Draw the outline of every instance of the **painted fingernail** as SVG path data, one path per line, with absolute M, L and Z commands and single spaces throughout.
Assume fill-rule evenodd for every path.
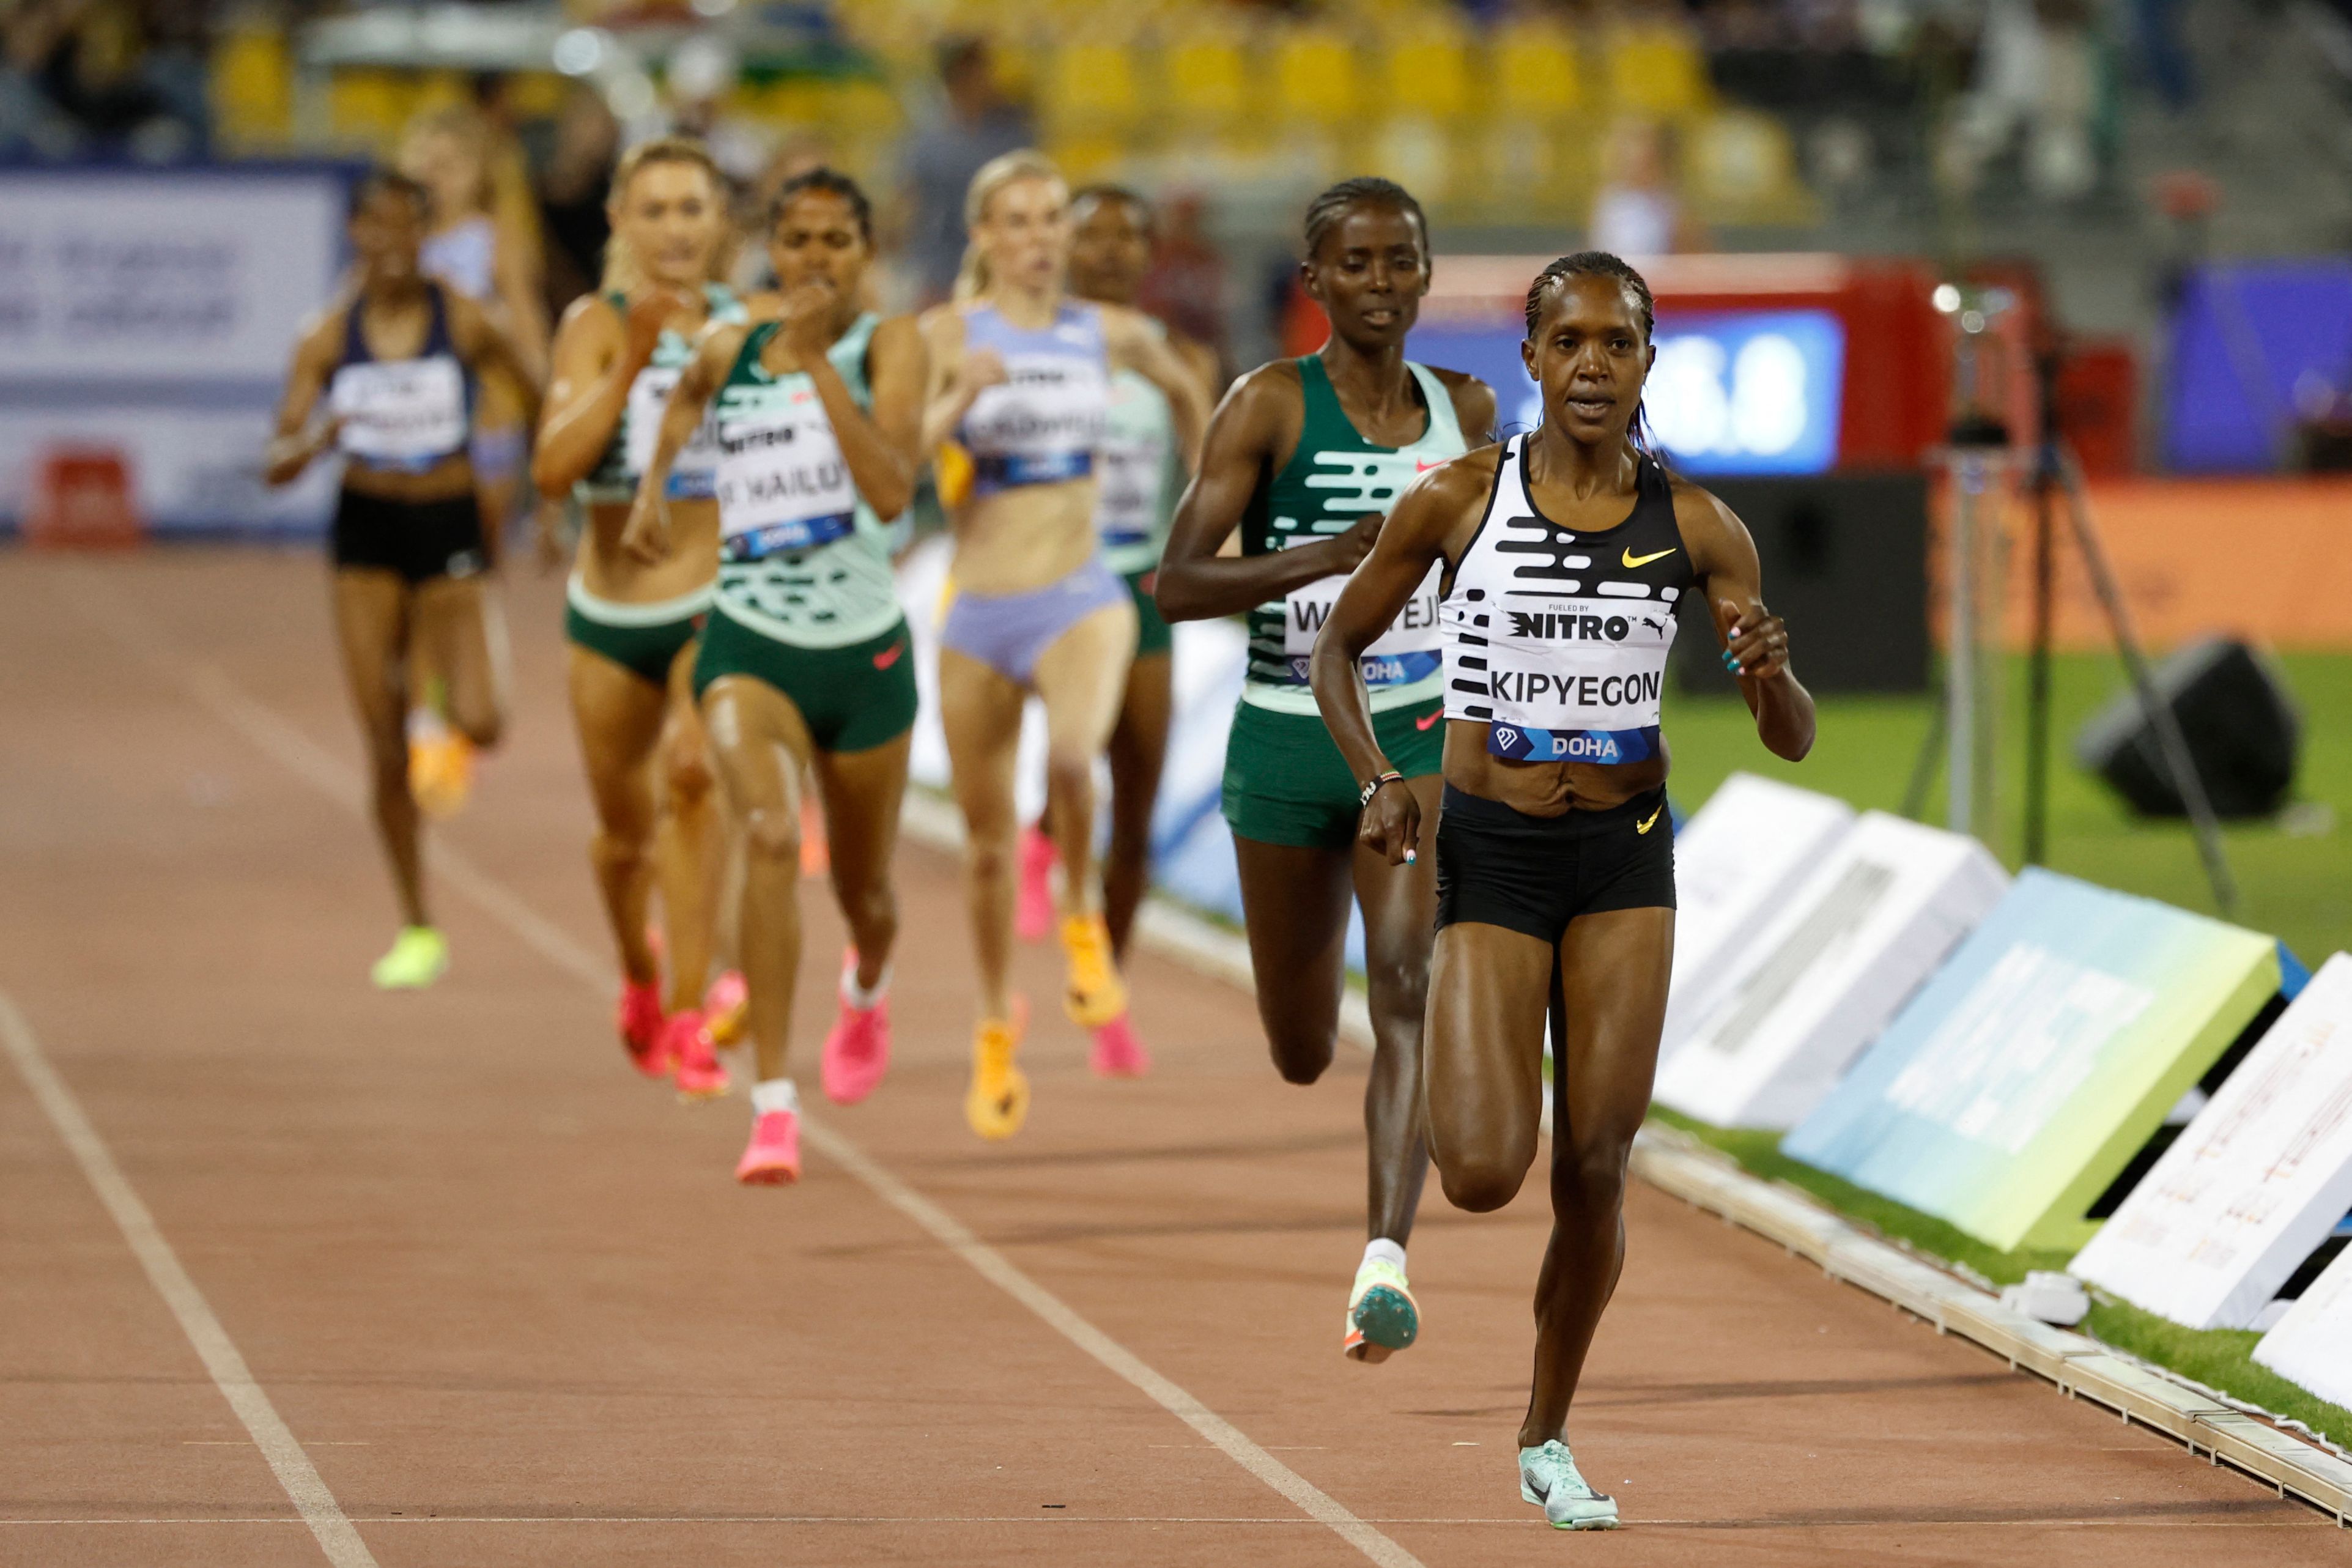
M 1407 864 L 1416 863 L 1417 858 L 1416 852 L 1409 848 L 1405 853 L 1404 859 Z

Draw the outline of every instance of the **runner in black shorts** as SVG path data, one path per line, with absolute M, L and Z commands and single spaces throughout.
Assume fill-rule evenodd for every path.
M 1407 491 L 1333 609 L 1312 655 L 1313 685 L 1324 717 L 1364 793 L 1361 843 L 1400 863 L 1424 842 L 1425 801 L 1395 772 L 1367 704 L 1359 659 L 1441 564 L 1445 691 L 1444 804 L 1435 839 L 1440 891 L 1426 1040 L 1429 1148 L 1449 1200 L 1475 1212 L 1499 1208 L 1517 1193 L 1537 1152 L 1547 1009 L 1557 1015 L 1551 1239 L 1538 1281 L 1533 1395 L 1519 1435 L 1521 1493 L 1559 1528 L 1612 1528 L 1617 1507 L 1577 1474 L 1564 1428 L 1588 1347 L 1622 1266 L 1622 1193 L 1631 1143 L 1649 1100 L 1672 962 L 1675 893 L 1659 701 L 1678 600 L 1700 594 L 1766 746 L 1780 757 L 1802 759 L 1814 741 L 1813 702 L 1789 668 L 1786 626 L 1763 606 L 1756 550 L 1743 525 L 1712 494 L 1672 477 L 1635 433 L 1652 350 L 1652 296 L 1640 276 L 1616 257 L 1589 251 L 1552 263 L 1528 290 L 1524 359 L 1543 395 L 1538 429 L 1443 465 Z
M 503 720 L 484 605 L 485 545 L 469 451 L 477 371 L 501 367 L 524 387 L 537 386 L 510 340 L 474 303 L 425 276 L 418 264 L 425 221 L 425 193 L 403 176 L 377 172 L 355 187 L 348 222 L 358 284 L 307 327 L 297 347 L 266 465 L 269 483 L 286 484 L 331 447 L 346 461 L 332 535 L 335 614 L 345 667 L 370 750 L 375 812 L 401 902 L 403 931 L 372 973 L 384 989 L 429 986 L 447 967 L 446 942 L 428 916 L 421 885 L 418 812 L 409 784 L 406 674 L 412 643 L 430 649 L 434 667 L 448 676 L 451 719 L 476 746 L 494 744 Z

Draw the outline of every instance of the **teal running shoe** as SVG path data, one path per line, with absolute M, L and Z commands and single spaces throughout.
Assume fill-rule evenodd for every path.
M 1538 1447 L 1520 1449 L 1519 1467 L 1523 1500 L 1543 1507 L 1549 1522 L 1558 1530 L 1606 1530 L 1619 1527 L 1618 1507 L 1611 1497 L 1594 1491 L 1580 1474 L 1568 1446 L 1556 1438 Z
M 1349 1358 L 1374 1364 L 1385 1361 L 1391 1352 L 1410 1347 L 1418 1336 L 1418 1310 L 1402 1270 L 1385 1259 L 1366 1259 L 1356 1276 L 1348 1310 L 1343 1350 Z

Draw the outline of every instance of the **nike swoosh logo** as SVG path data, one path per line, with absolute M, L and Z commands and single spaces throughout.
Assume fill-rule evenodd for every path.
M 1648 819 L 1637 824 L 1637 834 L 1646 835 L 1655 824 L 1664 809 L 1664 802 L 1655 809 Z
M 1441 465 L 1451 458 L 1441 458 L 1433 461 L 1422 461 L 1416 458 L 1416 473 L 1425 472 Z
M 1637 557 L 1632 554 L 1628 546 L 1621 554 L 1622 564 L 1628 569 L 1635 568 L 1675 552 L 1674 547 Z
M 886 670 L 895 665 L 905 650 L 907 645 L 902 639 L 885 651 L 875 656 L 872 661 L 875 668 Z
M 1415 721 L 1417 731 L 1426 731 L 1444 716 L 1441 710 L 1433 712 Z

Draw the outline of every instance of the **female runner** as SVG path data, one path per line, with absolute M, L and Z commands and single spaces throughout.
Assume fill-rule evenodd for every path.
M 497 142 L 489 124 L 473 109 L 452 107 L 420 115 L 403 132 L 399 169 L 428 191 L 431 219 L 422 253 L 424 270 L 483 307 L 521 349 L 537 384 L 546 379 L 548 330 L 541 291 L 535 235 L 501 212 Z M 529 424 L 520 384 L 493 374 L 481 386 L 470 453 L 485 521 L 485 545 L 495 568 L 521 493 Z M 429 648 L 415 675 L 420 703 L 412 718 L 414 784 L 422 805 L 434 816 L 449 816 L 461 806 L 470 787 L 474 758 L 461 726 L 453 731 L 441 713 L 447 675 L 432 664 Z
M 823 801 L 834 886 L 852 937 L 840 981 L 840 1012 L 821 1057 L 824 1091 L 838 1104 L 860 1101 L 879 1083 L 890 1053 L 887 990 L 898 920 L 890 875 L 918 696 L 906 622 L 897 599 L 885 524 L 912 500 L 925 383 L 922 340 L 910 316 L 882 321 L 861 308 L 861 284 L 873 253 L 870 205 L 854 181 L 823 167 L 785 181 L 774 200 L 768 247 L 778 281 L 777 319 L 709 328 L 671 395 L 628 527 L 625 546 L 650 563 L 686 544 L 671 523 L 666 481 L 715 399 L 718 589 L 693 674 L 727 800 L 748 841 L 740 931 L 757 1066 L 752 1135 L 736 1173 L 743 1183 L 791 1183 L 799 1175 L 797 1090 L 785 1068 L 801 938 L 797 903 L 803 770 L 814 772 Z M 714 545 L 706 535 L 694 545 L 708 560 Z
M 1097 519 L 1107 564 L 1127 582 L 1138 613 L 1138 640 L 1118 719 L 1109 739 L 1110 830 L 1102 871 L 1104 912 L 1114 957 L 1124 965 L 1136 913 L 1149 881 L 1151 821 L 1167 744 L 1172 708 L 1172 637 L 1152 598 L 1152 582 L 1185 476 L 1177 460 L 1171 405 L 1155 385 L 1130 369 L 1114 374 L 1100 461 Z M 1153 213 L 1143 196 L 1117 185 L 1096 185 L 1075 194 L 1068 286 L 1075 298 L 1133 308 L 1152 258 Z M 1024 941 L 1041 941 L 1052 926 L 1051 869 L 1055 859 L 1047 815 L 1022 832 L 1018 924 Z M 1168 337 L 1205 390 L 1214 386 L 1217 361 L 1207 346 L 1171 333 Z M 1140 1071 L 1148 1064 L 1139 1045 L 1112 1036 L 1112 1044 L 1132 1048 L 1097 1065 Z
M 1092 868 L 1093 767 L 1115 723 L 1137 635 L 1132 595 L 1103 561 L 1095 524 L 1097 459 L 1114 372 L 1132 368 L 1170 399 L 1180 454 L 1195 455 L 1206 402 L 1191 372 L 1148 318 L 1124 306 L 1069 300 L 1064 288 L 1071 226 L 1067 189 L 1053 163 L 1027 150 L 992 159 L 973 176 L 965 207 L 971 241 L 955 302 L 927 311 L 921 323 L 931 363 L 920 450 L 933 450 L 951 437 L 971 462 L 970 494 L 954 506 L 954 593 L 941 626 L 940 700 L 955 790 L 965 821 L 967 890 L 982 986 L 966 1119 L 982 1138 L 1009 1138 L 1024 1119 L 1030 1089 L 1013 1060 L 1024 1022 L 1008 990 L 1016 868 L 1013 777 L 1023 700 L 1034 690 L 1045 706 L 1055 837 L 1066 871 L 1061 935 L 1068 965 L 1065 1011 L 1090 1031 L 1122 1023 L 1128 999 L 1112 952 Z
M 1368 1244 L 1350 1291 L 1342 1350 L 1372 1363 L 1413 1342 L 1420 1325 L 1405 1275 L 1405 1252 L 1427 1164 L 1421 1126 L 1421 1037 L 1435 888 L 1429 858 L 1399 867 L 1357 845 L 1358 789 L 1307 688 L 1307 654 L 1345 577 L 1365 556 L 1388 509 L 1415 474 L 1456 456 L 1494 424 L 1495 395 L 1477 378 L 1406 362 L 1402 348 L 1430 280 L 1426 225 L 1415 200 L 1393 183 L 1350 179 L 1319 195 L 1307 211 L 1302 284 L 1330 317 L 1331 337 L 1317 354 L 1265 364 L 1237 383 L 1216 411 L 1199 476 L 1179 510 L 1158 581 L 1158 601 L 1171 621 L 1248 612 L 1252 635 L 1247 679 L 1230 733 L 1222 805 L 1234 834 L 1260 1012 L 1276 1067 L 1288 1082 L 1311 1085 L 1331 1063 L 1337 1037 L 1351 892 L 1364 917 L 1369 1005 L 1377 1044 L 1364 1103 L 1369 1152 Z M 1434 816 L 1442 703 L 1433 581 L 1423 584 L 1402 626 L 1369 650 L 1364 666 L 1383 743 Z M 1238 528 L 1241 554 L 1218 553 Z
M 710 768 L 690 689 L 694 637 L 711 600 L 719 525 L 712 493 L 715 451 L 707 440 L 690 440 L 673 465 L 667 489 L 679 534 L 669 555 L 651 567 L 621 551 L 620 539 L 670 390 L 694 352 L 689 340 L 708 322 L 742 323 L 744 310 L 721 282 L 730 226 L 725 182 L 700 142 L 671 136 L 634 146 L 615 169 L 608 208 L 613 227 L 602 289 L 568 309 L 553 346 L 553 375 L 532 465 L 534 482 L 550 500 L 573 490 L 586 512 L 566 611 L 572 704 L 599 823 L 590 856 L 624 968 L 617 1028 L 633 1060 L 648 1077 L 672 1073 L 682 1094 L 722 1094 L 728 1082 L 714 1053 L 709 1015 L 728 1008 L 718 981 L 706 1006 L 718 863 L 724 841 L 714 824 Z M 659 966 L 646 931 L 647 896 L 658 874 L 670 973 L 666 1017 Z
M 425 276 L 420 262 L 428 198 L 416 184 L 392 173 L 373 173 L 354 188 L 348 233 L 356 261 L 356 290 L 321 313 L 298 342 L 265 468 L 269 484 L 288 484 L 331 447 L 346 458 L 332 533 L 334 608 L 343 660 L 370 752 L 375 813 L 404 921 L 394 946 L 373 967 L 373 983 L 385 989 L 429 986 L 447 968 L 447 944 L 430 920 L 421 884 L 418 809 L 410 789 L 404 721 L 409 650 L 425 649 L 446 679 L 451 719 L 474 745 L 493 745 L 502 726 L 502 702 L 484 611 L 485 542 L 467 446 L 478 373 L 494 369 L 510 376 L 535 400 L 536 384 L 512 341 L 468 300 Z M 323 396 L 328 417 L 312 424 Z
M 1672 961 L 1675 884 L 1659 700 L 1678 600 L 1700 595 L 1767 748 L 1792 762 L 1814 741 L 1813 702 L 1789 668 L 1786 626 L 1762 605 L 1757 552 L 1742 523 L 1714 496 L 1669 474 L 1635 431 L 1652 353 L 1652 297 L 1641 276 L 1613 255 L 1588 251 L 1554 261 L 1528 291 L 1524 360 L 1542 392 L 1539 428 L 1445 465 L 1406 493 L 1335 606 L 1311 656 L 1319 708 L 1364 793 L 1361 844 L 1397 864 L 1425 844 L 1426 799 L 1403 783 L 1367 702 L 1359 661 L 1441 563 L 1446 691 L 1444 807 L 1435 836 L 1439 893 L 1426 1046 L 1429 1147 L 1449 1200 L 1475 1212 L 1502 1207 L 1518 1190 L 1537 1150 L 1547 1008 L 1557 1009 L 1551 1238 L 1538 1283 L 1534 1390 L 1519 1436 L 1522 1491 L 1559 1528 L 1612 1528 L 1618 1510 L 1578 1475 L 1564 1427 L 1590 1342 L 1622 1266 L 1622 1205 L 1628 1153 L 1648 1102 Z

